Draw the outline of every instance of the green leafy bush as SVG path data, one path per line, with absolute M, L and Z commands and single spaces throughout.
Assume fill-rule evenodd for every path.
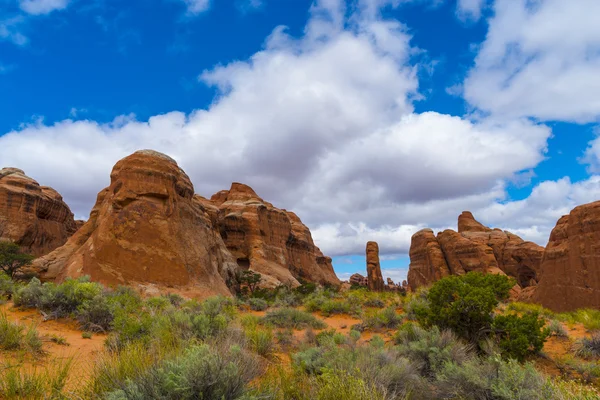
M 382 310 L 378 310 L 366 313 L 363 319 L 363 326 L 368 328 L 375 329 L 390 328 L 394 328 L 401 324 L 403 319 L 403 315 L 397 314 L 395 308 L 396 307 L 389 307 Z
M 15 278 L 22 268 L 30 263 L 35 258 L 31 255 L 22 253 L 18 245 L 12 242 L 1 240 L 0 243 L 0 270 L 2 271 L 11 278 Z
M 539 352 L 542 348 L 546 339 L 550 332 L 544 328 L 545 320 L 534 313 L 521 316 L 515 314 L 501 315 L 496 317 L 493 322 L 493 329 L 499 341 L 499 347 L 504 357 L 513 358 L 519 361 L 523 361 L 527 355 Z
M 459 336 L 475 343 L 483 339 L 484 333 L 489 330 L 493 319 L 492 313 L 500 301 L 506 299 L 513 283 L 508 277 L 500 275 L 476 273 L 472 272 L 462 276 L 450 276 L 442 279 L 433 284 L 427 295 L 428 305 L 416 311 L 418 321 L 425 326 L 437 326 L 442 329 L 450 329 Z
M 565 327 L 560 321 L 556 320 L 551 320 L 548 326 L 549 334 L 553 336 L 561 337 L 565 338 L 569 336 L 568 333 L 567 329 Z

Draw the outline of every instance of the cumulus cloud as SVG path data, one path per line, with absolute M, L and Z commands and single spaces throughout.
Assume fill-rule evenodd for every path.
M 489 21 L 489 31 L 477 55 L 474 68 L 470 71 L 464 83 L 465 98 L 474 106 L 499 117 L 532 117 L 542 120 L 557 120 L 575 122 L 597 122 L 600 115 L 600 82 L 597 78 L 600 74 L 600 26 L 596 16 L 600 14 L 600 2 L 593 0 L 549 0 L 541 1 L 519 0 L 496 0 L 494 4 L 494 15 Z
M 187 114 L 175 111 L 140 121 L 133 116 L 120 116 L 107 125 L 88 120 L 66 120 L 48 126 L 39 121 L 0 137 L 0 158 L 5 166 L 18 166 L 40 182 L 57 188 L 79 216 L 87 216 L 98 191 L 108 184 L 110 169 L 118 159 L 140 148 L 152 148 L 172 155 L 190 176 L 198 193 L 208 196 L 235 181 L 247 182 L 264 198 L 278 206 L 296 211 L 312 230 L 317 243 L 327 255 L 363 254 L 366 240 L 378 240 L 383 254 L 407 253 L 412 233 L 425 226 L 442 229 L 455 225 L 456 216 L 466 208 L 481 214 L 482 220 L 503 228 L 512 220 L 514 229 L 531 229 L 535 196 L 521 205 L 506 200 L 506 181 L 514 180 L 544 159 L 550 129 L 527 119 L 461 118 L 433 112 L 415 113 L 412 102 L 419 96 L 414 53 L 406 27 L 396 20 L 385 20 L 372 9 L 373 0 L 364 1 L 349 17 L 342 1 L 323 0 L 312 6 L 310 19 L 301 38 L 289 36 L 284 27 L 277 27 L 265 43 L 264 48 L 245 61 L 238 61 L 200 73 L 200 82 L 216 87 L 219 92 L 210 107 Z M 554 213 L 544 214 L 553 204 L 537 211 L 539 233 L 550 226 Z M 569 183 L 555 199 L 568 205 L 576 186 Z
M 19 0 L 19 5 L 22 10 L 27 13 L 33 15 L 41 15 L 48 14 L 56 10 L 62 10 L 66 8 L 69 4 L 69 0 Z

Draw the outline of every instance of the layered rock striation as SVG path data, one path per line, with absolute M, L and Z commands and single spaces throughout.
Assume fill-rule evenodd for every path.
M 15 168 L 2 168 L 0 172 L 0 240 L 9 240 L 18 244 L 24 252 L 39 256 L 46 254 L 63 245 L 81 224 L 74 220 L 73 214 L 58 192 L 48 186 L 41 186 L 33 179 L 27 176 L 22 170 Z

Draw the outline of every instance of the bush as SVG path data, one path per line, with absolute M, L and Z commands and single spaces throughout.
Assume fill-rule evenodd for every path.
M 462 364 L 452 363 L 446 363 L 436 375 L 435 385 L 438 398 L 480 399 L 508 400 L 517 399 L 525 399 L 538 400 L 553 398 L 553 391 L 547 379 L 530 364 L 522 366 L 515 361 L 504 362 L 496 359 L 482 360 L 472 359 Z
M 37 278 L 33 278 L 30 283 L 17 291 L 14 296 L 14 302 L 16 306 L 31 308 L 37 308 L 46 314 L 47 318 L 61 318 L 73 315 L 79 310 L 85 309 L 92 300 L 96 297 L 102 295 L 102 286 L 97 283 L 89 282 L 89 277 L 83 277 L 78 279 L 68 279 L 61 284 L 47 283 L 42 284 Z
M 248 298 L 248 303 L 251 309 L 255 311 L 263 311 L 267 309 L 268 305 L 267 301 L 264 300 L 260 298 L 250 298 L 249 300 Z
M 291 308 L 281 308 L 267 313 L 262 319 L 263 322 L 269 324 L 282 328 L 290 328 L 299 329 L 309 327 L 317 329 L 322 329 L 326 327 L 326 324 L 316 318 L 312 314 Z
M 355 400 L 385 400 L 386 397 L 372 385 L 370 385 L 362 379 L 353 375 L 346 371 L 341 371 L 327 370 L 317 379 L 318 385 L 316 398 L 320 400 L 336 400 L 340 399 Z
M 569 336 L 568 333 L 567 329 L 565 327 L 560 321 L 556 320 L 551 320 L 548 326 L 549 334 L 553 336 L 561 337 L 565 338 Z
M 2 271 L 0 271 L 0 299 L 3 298 L 10 299 L 12 296 L 16 288 L 16 286 L 12 279 L 11 279 L 9 275 L 8 275 Z
M 394 328 L 401 324 L 403 319 L 403 316 L 396 313 L 395 307 L 389 307 L 384 309 L 368 313 L 363 318 L 363 326 L 373 329 Z
M 437 326 L 442 329 L 450 329 L 461 337 L 475 343 L 483 339 L 483 333 L 489 329 L 493 321 L 492 313 L 500 301 L 506 299 L 513 283 L 507 276 L 471 272 L 462 276 L 449 276 L 434 283 L 427 295 L 429 303 L 426 307 L 416 310 L 417 318 L 424 326 Z
M 71 366 L 72 361 L 70 359 L 65 361 L 57 362 L 47 366 L 42 369 L 33 369 L 8 365 L 3 365 L 0 369 L 0 398 L 5 399 L 58 399 L 63 398 L 62 394 Z
M 594 359 L 600 358 L 600 331 L 592 334 L 589 338 L 583 338 L 577 341 L 575 345 L 575 354 L 578 356 L 583 358 Z
M 92 332 L 107 332 L 111 330 L 114 319 L 114 305 L 111 305 L 108 298 L 102 295 L 98 295 L 89 301 L 85 306 L 81 306 L 77 314 L 77 319 L 80 324 L 82 329 Z
M 536 313 L 520 316 L 513 314 L 497 316 L 493 322 L 493 329 L 499 341 L 499 347 L 504 357 L 513 358 L 522 362 L 527 355 L 539 352 L 542 348 L 546 339 L 549 335 L 549 331 L 543 328 L 545 324 L 545 319 L 539 318 Z
M 42 342 L 34 325 L 32 325 L 26 330 L 25 326 L 18 323 L 9 321 L 5 313 L 0 313 L 0 349 L 7 350 L 20 350 L 25 349 L 32 353 L 37 354 L 42 353 Z
M 260 373 L 259 363 L 251 356 L 238 347 L 232 347 L 228 349 L 215 349 L 207 345 L 198 345 L 187 349 L 181 356 L 163 361 L 156 365 L 151 367 L 137 378 L 128 381 L 123 387 L 109 393 L 104 398 L 112 400 L 139 399 L 200 399 L 211 400 L 234 399 L 238 398 L 246 392 L 246 385 Z
M 266 357 L 272 354 L 274 345 L 273 342 L 273 334 L 272 330 L 268 329 L 254 328 L 246 331 L 246 336 L 249 343 L 250 349 L 254 351 L 261 356 Z

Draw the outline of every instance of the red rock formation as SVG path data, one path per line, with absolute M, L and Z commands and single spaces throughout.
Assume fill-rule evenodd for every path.
M 282 283 L 287 284 L 298 285 L 300 279 L 324 284 L 339 285 L 339 281 L 335 274 L 329 257 L 324 256 L 314 244 L 309 230 L 301 221 L 296 214 L 275 207 L 258 196 L 249 186 L 234 182 L 229 190 L 221 191 L 212 196 L 210 200 L 199 198 L 213 218 L 227 247 L 241 269 L 250 269 L 263 275 L 263 285 L 274 286 Z
M 237 267 L 220 236 L 213 227 L 209 213 L 205 212 L 194 199 L 194 189 L 188 177 L 171 158 L 160 153 L 144 150 L 135 153 L 121 160 L 113 167 L 110 186 L 100 192 L 89 219 L 81 229 L 63 246 L 46 256 L 34 261 L 34 266 L 41 274 L 42 278 L 62 280 L 67 277 L 90 275 L 92 280 L 109 285 L 127 284 L 137 286 L 149 292 L 168 290 L 192 297 L 205 297 L 209 295 L 230 293 L 225 281 L 232 277 Z
M 377 242 L 369 241 L 366 246 L 367 279 L 368 284 L 368 288 L 373 291 L 384 291 L 385 285 L 381 271 L 379 259 L 379 248 Z
M 446 230 L 435 237 L 432 230 L 422 230 L 413 235 L 410 253 L 411 262 L 408 275 L 408 281 L 410 288 L 414 291 L 417 287 L 428 285 L 448 275 L 459 275 L 472 271 L 477 271 L 487 273 L 500 273 L 514 277 L 522 288 L 533 286 L 538 282 L 540 269 L 540 265 L 544 249 L 533 242 L 527 242 L 512 233 L 486 227 L 475 220 L 471 212 L 463 212 L 458 219 L 458 232 Z
M 360 274 L 356 273 L 352 275 L 351 275 L 349 279 L 349 283 L 353 285 L 363 286 L 367 286 L 368 282 L 366 277 L 365 277 Z
M 0 170 L 0 240 L 10 240 L 20 245 L 23 251 L 39 256 L 46 254 L 65 243 L 69 237 L 78 229 L 78 223 L 73 219 L 73 214 L 60 195 L 52 188 L 40 185 L 21 170 L 14 168 L 5 168 Z
M 579 308 L 592 307 L 596 308 L 600 307 L 600 201 L 579 206 L 572 210 L 569 215 L 561 217 L 552 232 L 542 260 L 540 281 L 531 300 L 558 312 L 569 311 Z
M 408 273 L 408 285 L 413 291 L 422 286 L 426 286 L 446 276 L 450 275 L 450 271 L 443 252 L 439 243 L 431 229 L 423 229 L 413 235 L 409 254 L 410 256 L 410 265 Z

